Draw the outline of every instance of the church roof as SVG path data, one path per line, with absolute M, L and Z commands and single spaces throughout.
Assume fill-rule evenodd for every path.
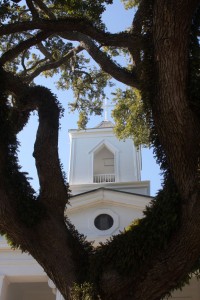
M 133 195 L 141 197 L 143 197 L 147 198 L 152 199 L 152 196 L 140 194 L 132 192 L 122 191 L 123 190 L 114 189 L 105 187 L 102 187 L 94 189 L 88 191 L 73 195 L 72 193 L 71 198 L 73 198 L 83 195 L 99 191 L 104 190 L 110 191 L 113 192 L 126 194 Z
M 110 121 L 102 121 L 101 123 L 94 127 L 95 128 L 113 128 L 114 126 L 114 124 Z

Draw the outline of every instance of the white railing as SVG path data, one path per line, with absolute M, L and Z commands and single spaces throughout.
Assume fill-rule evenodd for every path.
M 115 174 L 96 174 L 98 175 L 94 175 L 93 178 L 93 182 L 96 183 L 112 182 L 115 182 Z

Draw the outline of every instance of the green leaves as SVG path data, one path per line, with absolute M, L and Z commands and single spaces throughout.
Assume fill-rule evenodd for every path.
M 121 1 L 124 5 L 124 6 L 126 9 L 130 9 L 134 7 L 137 7 L 139 4 L 141 0 L 121 0 Z
M 122 89 L 117 89 L 114 95 L 115 96 L 113 100 L 115 101 L 116 105 L 112 113 L 112 116 L 115 122 L 115 132 L 119 139 L 123 139 L 131 137 L 134 139 L 134 142 L 137 147 L 142 144 L 149 147 L 150 141 L 149 136 L 150 132 L 148 120 L 148 117 L 145 111 L 143 102 L 140 94 L 138 90 L 130 88 L 128 88 L 124 91 L 120 90 Z
M 69 108 L 70 106 L 71 111 L 76 111 L 75 110 L 79 112 L 79 118 L 78 125 L 80 129 L 84 129 L 86 126 L 90 115 L 94 114 L 95 115 L 101 115 L 102 111 L 102 106 L 103 100 L 106 96 L 105 91 L 105 86 L 113 84 L 108 80 L 110 80 L 110 76 L 104 72 L 100 70 L 96 69 L 96 67 L 92 68 L 88 66 L 87 71 L 83 71 L 76 69 L 70 74 L 69 69 L 64 75 L 59 82 L 62 84 L 62 88 L 66 88 L 68 84 L 71 86 L 74 94 L 74 102 L 69 103 Z
M 102 14 L 105 10 L 105 5 L 108 4 L 112 4 L 113 0 L 99 0 L 101 1 L 87 0 L 83 1 L 77 0 L 56 0 L 54 1 L 48 1 L 48 3 L 52 5 L 51 6 L 55 14 L 60 17 L 68 16 L 79 17 L 85 17 L 101 27 L 103 26 L 102 22 L 101 21 L 101 16 Z
M 84 282 L 84 283 L 79 285 L 75 283 L 74 284 L 72 288 L 71 295 L 71 299 L 74 300 L 92 300 L 97 299 L 97 294 L 96 296 L 95 290 L 93 284 L 92 284 L 88 282 Z M 100 299 L 99 296 L 98 299 Z

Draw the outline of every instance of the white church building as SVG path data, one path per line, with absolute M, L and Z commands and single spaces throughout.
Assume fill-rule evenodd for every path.
M 111 236 L 120 232 L 134 220 L 142 217 L 144 208 L 148 205 L 151 199 L 150 194 L 150 181 L 141 181 L 141 169 L 142 163 L 141 150 L 136 148 L 132 140 L 128 139 L 120 141 L 116 138 L 113 132 L 113 124 L 109 121 L 102 121 L 100 124 L 93 128 L 82 130 L 73 129 L 69 130 L 70 144 L 70 153 L 69 182 L 72 193 L 70 204 L 66 209 L 66 213 L 79 232 L 85 234 L 90 241 L 94 241 L 94 245 L 98 245 L 101 240 L 103 242 Z M 4 238 L 0 236 L 0 300 L 63 300 L 62 296 L 37 262 L 32 257 L 17 250 L 13 251 L 6 242 Z M 200 285 L 194 277 L 189 285 L 182 290 L 175 293 L 171 299 L 178 300 L 200 300 Z

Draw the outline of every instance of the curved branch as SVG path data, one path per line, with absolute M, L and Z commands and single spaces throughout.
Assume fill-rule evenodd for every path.
M 26 3 L 33 17 L 33 19 L 35 19 L 39 18 L 39 15 L 36 9 L 33 4 L 32 0 L 26 0 Z
M 19 78 L 15 78 L 17 82 L 20 86 L 18 91 L 13 84 L 14 79 L 12 74 L 2 71 L 6 90 L 16 93 L 20 91 L 21 98 L 18 97 L 17 101 L 22 111 L 31 110 L 38 108 L 39 112 L 39 124 L 34 151 L 39 172 L 41 187 L 40 196 L 37 201 L 29 198 L 25 192 L 24 181 L 18 185 L 15 181 L 17 176 L 24 177 L 19 173 L 18 169 L 14 169 L 13 158 L 11 158 L 12 164 L 12 170 L 8 169 L 7 166 L 10 161 L 9 155 L 13 155 L 13 147 L 11 144 L 12 152 L 5 147 L 14 140 L 7 134 L 0 135 L 7 139 L 0 144 L 0 221 L 0 232 L 6 232 L 8 236 L 15 246 L 20 246 L 22 251 L 29 251 L 32 256 L 41 264 L 47 274 L 54 282 L 66 299 L 70 299 L 70 288 L 74 283 L 80 280 L 81 273 L 79 269 L 82 264 L 86 267 L 88 263 L 86 250 L 80 241 L 70 230 L 69 226 L 67 227 L 64 221 L 64 207 L 68 197 L 67 190 L 63 181 L 58 158 L 57 147 L 59 120 L 59 109 L 56 98 L 48 89 L 41 87 L 29 87 L 21 82 Z M 19 218 L 18 211 L 18 206 L 21 201 L 19 194 L 19 189 L 23 196 L 24 202 L 32 201 L 33 205 L 37 206 L 44 202 L 45 213 L 39 220 L 30 227 Z M 0 118 L 0 130 L 6 131 L 4 122 L 9 123 L 5 114 L 4 118 Z M 26 217 L 34 218 L 34 210 L 32 215 Z M 9 131 L 10 126 L 8 123 L 8 133 Z M 5 174 L 9 176 L 5 179 Z M 18 200 L 15 199 L 18 194 Z M 15 184 L 11 184 L 13 180 Z
M 137 78 L 136 73 L 134 73 L 134 71 L 131 72 L 126 69 L 121 67 L 113 62 L 111 58 L 104 52 L 99 49 L 99 48 L 90 38 L 83 34 L 77 32 L 73 32 L 71 33 L 62 33 L 62 37 L 67 39 L 72 40 L 80 41 L 80 44 L 90 55 L 100 66 L 103 70 L 109 74 L 114 78 L 119 81 L 130 86 L 132 86 L 138 88 L 139 86 L 139 82 Z
M 64 56 L 59 60 L 57 61 L 48 63 L 39 67 L 35 70 L 30 75 L 23 77 L 23 81 L 28 82 L 30 82 L 41 73 L 45 71 L 57 68 L 64 64 L 72 57 L 76 54 L 80 52 L 84 49 L 81 45 L 78 46 L 70 51 Z
M 80 43 L 84 48 L 96 62 L 100 65 L 103 70 L 109 74 L 114 78 L 119 81 L 130 86 L 136 87 L 137 88 L 139 87 L 139 83 L 135 74 L 134 71 L 131 72 L 124 68 L 122 68 L 118 65 L 115 64 L 107 54 L 101 51 L 100 50 L 95 44 L 92 40 L 87 37 L 86 36 L 84 40 Z
M 48 51 L 42 43 L 38 43 L 40 44 L 37 44 L 37 46 L 40 51 L 45 57 L 51 61 L 52 60 L 53 60 L 51 53 L 48 52 Z
M 3 65 L 7 62 L 14 59 L 16 57 L 22 52 L 28 48 L 39 43 L 51 35 L 51 32 L 40 32 L 33 37 L 32 37 L 20 43 L 15 47 L 9 50 L 3 54 L 0 58 L 0 64 Z
M 114 34 L 109 33 L 102 30 L 96 27 L 89 21 L 85 18 L 67 17 L 64 19 L 51 20 L 41 19 L 30 21 L 26 21 L 13 24 L 2 25 L 0 28 L 0 35 L 7 35 L 13 33 L 17 33 L 29 30 L 33 30 L 38 29 L 48 32 L 50 31 L 56 33 L 75 31 L 82 33 L 89 36 L 97 41 L 103 45 L 109 46 L 124 47 L 122 48 L 131 46 L 135 43 L 139 43 L 141 38 L 141 37 L 135 35 L 130 32 L 126 32 L 126 31 Z
M 192 219 L 186 214 L 183 216 L 180 229 L 176 232 L 174 234 L 167 248 L 159 251 L 155 251 L 153 257 L 149 257 L 148 261 L 144 261 L 140 270 L 134 273 L 134 275 L 129 275 L 122 277 L 114 270 L 109 269 L 109 264 L 102 260 L 102 265 L 106 266 L 104 272 L 100 285 L 109 299 L 116 300 L 138 300 L 142 299 L 144 300 L 161 299 L 171 290 L 176 287 L 178 282 L 184 275 L 189 273 L 198 259 L 199 259 L 200 243 L 200 239 L 194 238 L 200 236 L 200 217 L 199 219 L 200 209 L 199 196 L 196 194 L 190 199 L 197 203 L 193 208 Z M 122 265 L 127 250 L 127 256 L 130 250 L 129 249 L 125 250 L 122 257 Z M 184 211 L 190 208 L 189 200 L 187 204 L 184 208 Z M 132 241 L 134 245 L 134 240 L 132 240 Z
M 48 18 L 55 19 L 56 19 L 55 15 L 51 12 L 49 8 L 40 0 L 34 0 L 34 1 L 40 9 L 44 12 L 45 12 L 46 15 L 50 17 Z
M 42 58 L 44 59 L 40 59 L 39 61 L 35 61 L 37 62 L 29 68 L 24 69 L 24 71 L 23 71 L 18 74 L 20 78 L 21 78 L 25 77 L 27 73 L 35 69 L 39 63 L 40 64 L 45 62 L 48 60 L 46 58 Z
M 41 195 L 44 203 L 49 207 L 58 211 L 63 215 L 64 208 L 68 197 L 68 193 L 63 179 L 58 156 L 58 139 L 59 119 L 60 109 L 55 96 L 45 87 L 30 87 L 22 82 L 20 79 L 7 72 L 3 71 L 3 74 L 6 82 L 5 89 L 17 95 L 16 102 L 17 106 L 23 111 L 29 111 L 38 110 L 39 118 L 39 126 L 36 139 L 34 154 L 36 162 L 41 189 Z M 51 193 L 49 190 L 49 183 L 51 187 Z
M 37 170 L 40 183 L 40 193 L 41 201 L 50 207 L 58 212 L 63 216 L 63 212 L 68 198 L 68 192 L 66 188 L 61 170 L 58 154 L 58 138 L 59 122 L 60 108 L 55 96 L 47 88 L 39 86 L 31 87 L 28 90 L 19 101 L 22 106 L 26 109 L 33 110 L 37 109 L 39 117 L 39 125 L 35 143 L 33 156 L 35 157 Z
M 142 30 L 144 17 L 146 17 L 146 14 L 151 10 L 147 9 L 149 8 L 149 2 L 144 0 L 142 0 L 139 5 L 138 9 L 135 14 L 132 24 L 131 29 L 131 33 L 135 35 L 140 36 Z M 136 65 L 140 64 L 141 58 L 140 60 L 140 56 L 141 44 L 135 44 L 131 46 L 130 45 L 129 50 L 130 52 L 134 62 Z

